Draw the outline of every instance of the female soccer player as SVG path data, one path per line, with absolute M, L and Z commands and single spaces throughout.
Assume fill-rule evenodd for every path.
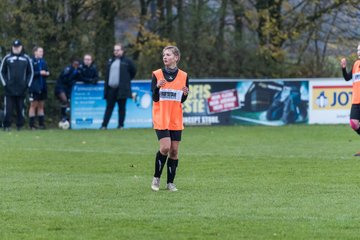
M 358 58 L 353 65 L 352 70 L 348 73 L 346 69 L 347 63 L 345 58 L 341 58 L 341 64 L 343 76 L 346 81 L 353 80 L 352 91 L 352 104 L 350 114 L 350 125 L 352 128 L 356 133 L 360 134 L 360 123 L 359 125 L 360 117 L 360 43 L 357 48 L 357 52 Z M 356 156 L 360 156 L 360 152 L 354 155 Z
M 34 75 L 32 83 L 29 89 L 29 99 L 30 103 L 29 114 L 29 123 L 30 129 L 37 129 L 35 125 L 35 120 L 37 114 L 38 117 L 39 124 L 38 128 L 41 129 L 45 129 L 45 121 L 44 102 L 47 98 L 47 84 L 46 80 L 50 73 L 46 62 L 44 58 L 43 59 L 44 52 L 43 48 L 39 46 L 35 46 L 33 50 L 34 55 L 33 62 Z
M 155 162 L 155 171 L 151 186 L 152 190 L 158 191 L 160 187 L 160 176 L 167 160 L 167 189 L 171 191 L 177 191 L 174 181 L 178 164 L 178 150 L 181 139 L 182 131 L 184 129 L 183 122 L 182 104 L 187 98 L 189 90 L 189 82 L 187 73 L 177 68 L 177 65 L 180 59 L 180 50 L 175 46 L 167 46 L 162 51 L 164 67 L 153 72 L 152 76 L 153 120 L 153 124 L 159 143 L 159 150 L 156 155 Z

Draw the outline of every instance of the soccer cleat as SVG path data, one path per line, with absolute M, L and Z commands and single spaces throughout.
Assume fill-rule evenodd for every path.
M 152 181 L 151 187 L 153 191 L 159 191 L 160 187 L 160 178 L 156 177 L 154 177 Z
M 360 156 L 360 152 L 355 154 L 353 155 L 355 156 Z
M 39 125 L 38 129 L 41 130 L 45 130 L 46 129 L 45 125 Z
M 168 182 L 167 187 L 168 190 L 174 192 L 179 190 L 177 189 L 175 184 L 173 183 L 169 183 Z

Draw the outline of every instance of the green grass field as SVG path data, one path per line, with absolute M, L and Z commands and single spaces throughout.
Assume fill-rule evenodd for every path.
M 169 192 L 164 189 L 166 173 L 161 184 L 163 189 L 158 192 L 152 192 L 150 186 L 152 178 L 155 154 L 158 148 L 155 133 L 150 129 L 143 129 L 96 131 L 64 131 L 60 130 L 0 132 L 0 239 L 217 239 L 358 239 L 360 232 L 360 159 L 352 155 L 360 150 L 360 138 L 347 126 L 302 126 L 279 127 L 209 127 L 185 129 L 180 150 L 180 161 L 176 181 L 179 192 Z

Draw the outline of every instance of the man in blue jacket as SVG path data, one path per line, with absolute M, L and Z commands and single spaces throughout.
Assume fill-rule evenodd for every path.
M 30 129 L 34 130 L 38 128 L 41 129 L 45 129 L 45 119 L 44 102 L 47 98 L 47 84 L 46 80 L 50 73 L 46 62 L 43 57 L 44 51 L 42 47 L 36 46 L 33 50 L 34 56 L 33 60 L 34 77 L 31 85 L 29 89 L 29 99 L 30 103 L 29 114 L 29 125 Z M 35 126 L 35 121 L 37 115 L 39 123 L 38 127 Z

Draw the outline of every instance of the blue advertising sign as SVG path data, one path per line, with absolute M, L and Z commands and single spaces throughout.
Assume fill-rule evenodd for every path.
M 74 86 L 71 97 L 71 129 L 100 129 L 106 106 L 106 102 L 103 98 L 104 83 L 101 82 L 96 85 L 85 84 L 79 83 Z M 124 124 L 124 128 L 152 128 L 151 109 L 152 100 L 149 81 L 133 81 L 131 86 L 132 88 L 132 99 L 128 99 L 126 106 L 126 116 Z M 108 126 L 109 129 L 118 127 L 118 106 L 116 105 L 114 109 L 110 120 Z

